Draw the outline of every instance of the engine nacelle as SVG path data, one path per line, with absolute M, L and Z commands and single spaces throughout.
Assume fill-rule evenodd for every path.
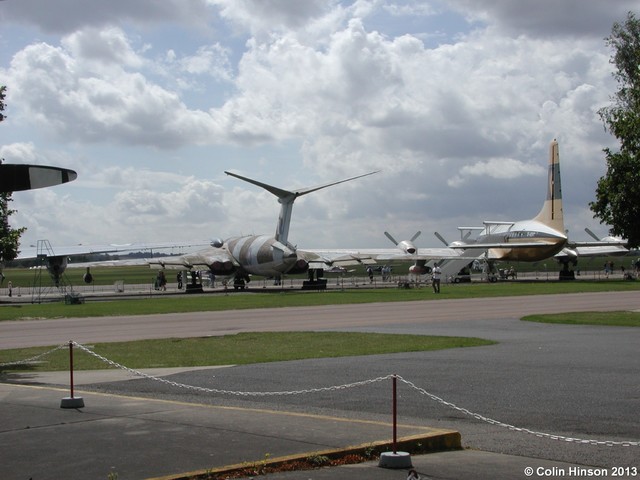
M 218 238 L 215 238 L 211 240 L 210 243 L 211 246 L 216 248 L 220 248 L 224 245 L 224 241 L 222 239 Z
M 405 240 L 398 243 L 397 246 L 405 252 L 405 253 L 413 255 L 417 252 L 417 249 L 414 244 L 410 241 Z
M 412 274 L 419 275 L 424 275 L 430 273 L 431 269 L 431 268 L 425 265 L 420 265 L 414 264 L 409 268 L 409 272 Z
M 235 269 L 233 263 L 230 261 L 226 261 L 222 262 L 218 261 L 214 261 L 210 266 L 210 270 L 216 275 L 228 275 L 232 273 Z
M 88 267 L 86 268 L 86 272 L 83 276 L 83 281 L 87 284 L 91 284 L 93 281 L 93 277 L 90 271 L 90 267 Z
M 307 272 L 309 268 L 309 266 L 308 262 L 303 259 L 298 259 L 292 268 L 287 271 L 287 274 L 299 274 Z
M 47 256 L 46 261 L 47 269 L 55 285 L 59 286 L 61 277 L 66 269 L 68 262 L 68 258 L 65 256 Z

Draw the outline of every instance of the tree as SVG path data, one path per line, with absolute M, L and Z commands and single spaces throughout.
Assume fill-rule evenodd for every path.
M 4 103 L 6 92 L 6 86 L 0 86 L 0 122 L 1 122 L 6 118 L 2 112 L 4 111 L 5 107 L 5 103 Z
M 0 262 L 9 261 L 15 259 L 19 252 L 19 243 L 20 237 L 27 228 L 12 229 L 9 223 L 9 217 L 16 211 L 9 208 L 9 204 L 12 200 L 12 192 L 0 192 Z M 3 113 L 5 109 L 6 86 L 0 86 L 0 122 L 4 121 L 6 117 Z M 1 164 L 5 159 L 0 159 Z
M 613 75 L 618 85 L 618 90 L 612 99 L 614 104 L 601 109 L 598 113 L 605 124 L 605 129 L 617 138 L 620 144 L 619 151 L 613 152 L 608 148 L 604 149 L 607 165 L 607 173 L 598 180 L 595 201 L 590 203 L 590 208 L 601 222 L 611 226 L 610 233 L 627 239 L 630 247 L 640 247 L 640 20 L 630 11 L 623 23 L 614 23 L 611 35 L 605 39 L 607 45 L 614 50 L 610 62 L 617 68 Z

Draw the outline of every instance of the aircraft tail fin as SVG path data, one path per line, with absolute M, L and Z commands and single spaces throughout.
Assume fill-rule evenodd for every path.
M 550 143 L 548 173 L 548 187 L 547 196 L 542 208 L 534 220 L 538 221 L 560 232 L 564 233 L 564 226 L 562 200 L 561 182 L 560 171 L 558 142 L 555 139 Z
M 380 172 L 378 171 L 371 172 L 346 179 L 314 187 L 310 187 L 293 191 L 286 190 L 226 171 L 226 174 L 237 178 L 258 186 L 277 196 L 281 207 L 275 237 L 276 240 L 283 243 L 287 243 L 293 205 L 294 201 L 299 197 L 316 191 L 324 188 L 342 183 Z

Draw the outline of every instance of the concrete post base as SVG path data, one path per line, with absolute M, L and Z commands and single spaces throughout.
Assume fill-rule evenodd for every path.
M 84 401 L 82 397 L 66 397 L 61 400 L 60 408 L 82 408 L 86 405 L 84 405 Z
M 379 467 L 394 469 L 403 469 L 412 467 L 412 463 L 410 455 L 408 452 L 401 452 L 399 451 L 395 453 L 391 452 L 383 452 L 380 456 L 379 463 Z

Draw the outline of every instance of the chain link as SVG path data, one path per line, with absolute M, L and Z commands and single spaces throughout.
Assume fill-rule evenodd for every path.
M 335 391 L 358 387 L 371 384 L 390 379 L 394 375 L 389 375 L 368 380 L 341 385 L 301 390 L 289 391 L 255 392 L 237 391 L 209 388 L 184 384 L 172 381 L 144 373 L 119 364 L 96 353 L 86 347 L 73 341 L 74 345 L 93 356 L 112 366 L 126 371 L 134 375 L 139 376 L 162 383 L 176 387 L 208 393 L 212 393 L 246 397 L 288 396 Z
M 71 344 L 92 356 L 113 367 L 129 372 L 130 374 L 179 388 L 201 392 L 246 397 L 288 396 L 337 391 L 364 386 L 395 378 L 423 395 L 440 404 L 483 422 L 517 432 L 530 434 L 542 438 L 567 442 L 600 446 L 640 446 L 640 441 L 618 441 L 575 438 L 541 432 L 515 426 L 493 419 L 458 406 L 431 393 L 398 375 L 392 374 L 371 379 L 342 385 L 290 391 L 252 392 L 218 389 L 189 385 L 161 378 L 127 367 L 98 354 L 87 347 L 72 340 Z M 0 364 L 0 367 L 31 363 L 69 345 L 63 344 L 48 351 L 25 360 Z
M 518 427 L 472 412 L 466 408 L 460 407 L 437 396 L 426 391 L 425 389 L 418 387 L 413 383 L 405 379 L 400 376 L 396 376 L 397 379 L 436 402 L 484 422 L 493 425 L 509 429 L 510 430 L 534 435 L 538 437 L 575 443 L 595 445 L 616 446 L 640 446 L 640 442 L 636 441 L 615 441 L 607 440 L 603 441 L 590 439 L 585 439 L 575 438 L 535 431 L 526 428 Z
M 50 350 L 27 359 L 18 361 L 4 363 L 0 363 L 0 367 L 3 367 L 19 365 L 33 363 L 40 359 L 45 357 L 60 349 L 68 348 L 68 344 L 63 344 L 53 348 Z

